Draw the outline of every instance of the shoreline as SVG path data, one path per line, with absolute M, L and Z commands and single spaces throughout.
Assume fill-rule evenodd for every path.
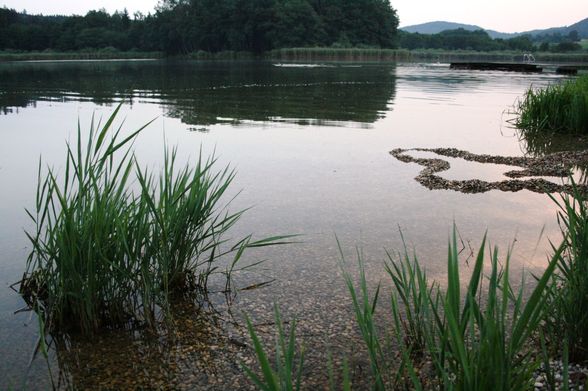
M 164 52 L 116 51 L 107 51 L 103 50 L 71 52 L 54 52 L 50 51 L 36 52 L 22 52 L 0 51 L 0 63 L 24 61 L 74 61 L 85 60 L 89 61 L 102 60 L 146 60 L 167 59 L 224 61 L 255 60 L 298 62 L 303 61 L 380 62 L 416 62 L 421 61 L 446 62 L 472 60 L 518 62 L 523 62 L 523 53 L 518 51 L 506 52 L 449 51 L 430 49 L 409 50 L 405 49 L 340 48 L 315 47 L 313 48 L 291 48 L 277 49 L 259 54 L 248 52 L 225 51 L 213 53 L 200 51 L 177 56 L 166 56 Z M 561 53 L 541 52 L 533 53 L 537 63 L 588 64 L 588 51 L 569 53 Z

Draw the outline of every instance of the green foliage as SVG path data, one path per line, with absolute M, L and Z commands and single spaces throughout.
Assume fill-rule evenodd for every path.
M 277 391 L 300 390 L 302 378 L 302 372 L 304 360 L 304 350 L 296 347 L 296 321 L 291 322 L 289 335 L 286 336 L 278 307 L 274 306 L 274 317 L 277 328 L 277 333 L 275 349 L 275 362 L 273 367 L 271 364 L 268 355 L 265 351 L 250 319 L 246 318 L 247 326 L 262 373 L 262 377 L 260 377 L 250 368 L 242 364 L 242 366 L 248 376 L 260 390 L 269 391 Z
M 569 31 L 567 33 L 560 31 L 551 32 L 547 32 L 540 34 L 535 35 L 533 38 L 534 41 L 540 43 L 549 43 L 553 44 L 568 43 L 572 43 L 580 41 L 582 37 L 586 35 L 586 31 L 580 32 L 574 29 Z M 586 19 L 575 24 L 582 30 L 581 24 L 586 25 Z
M 280 238 L 252 241 L 250 236 L 230 246 L 223 236 L 236 222 L 243 212 L 231 214 L 220 208 L 222 198 L 235 175 L 229 168 L 215 172 L 215 159 L 198 160 L 194 166 L 177 167 L 175 150 L 165 151 L 163 171 L 157 177 L 140 167 L 132 152 L 132 143 L 144 127 L 123 138 L 120 129 L 111 129 L 119 109 L 120 104 L 103 126 L 92 124 L 85 144 L 79 125 L 76 145 L 67 145 L 67 158 L 64 173 L 60 176 L 50 167 L 44 175 L 40 162 L 35 210 L 28 213 L 36 226 L 35 231 L 26 233 L 33 245 L 20 286 L 20 293 L 30 307 L 37 311 L 49 331 L 62 331 L 72 328 L 89 334 L 100 328 L 142 322 L 153 325 L 160 310 L 166 311 L 172 299 L 178 295 L 207 294 L 209 275 L 222 272 L 229 278 L 246 248 L 275 244 Z M 221 268 L 220 259 L 232 252 L 233 258 L 225 269 Z M 132 191 L 133 186 L 141 190 Z
M 274 47 L 280 48 L 285 47 L 300 47 L 308 45 L 320 45 L 326 38 L 322 22 L 319 16 L 310 4 L 305 0 L 279 1 L 275 8 L 275 22 L 270 37 Z
M 374 378 L 374 388 L 377 390 L 384 390 L 387 377 L 389 373 L 388 367 L 388 363 L 384 355 L 384 347 L 379 337 L 375 321 L 375 313 L 379 295 L 380 285 L 376 288 L 372 299 L 370 296 L 365 275 L 365 271 L 359 253 L 357 254 L 360 259 L 360 283 L 359 290 L 355 289 L 352 278 L 348 273 L 344 272 L 344 277 L 352 299 L 356 320 L 369 355 L 372 374 Z
M 386 269 L 393 282 L 393 291 L 391 299 L 396 340 L 401 352 L 402 362 L 394 367 L 386 357 L 372 319 L 378 297 L 379 288 L 370 300 L 366 287 L 365 276 L 361 269 L 359 291 L 355 290 L 349 274 L 346 278 L 356 311 L 356 318 L 368 349 L 376 390 L 389 388 L 390 379 L 398 379 L 405 373 L 417 390 L 436 384 L 447 390 L 517 390 L 532 389 L 532 374 L 539 363 L 530 353 L 527 343 L 542 319 L 546 309 L 546 296 L 544 292 L 557 263 L 557 256 L 553 259 L 528 299 L 524 302 L 522 287 L 516 294 L 509 282 L 509 256 L 503 267 L 499 266 L 497 250 L 490 257 L 491 274 L 485 278 L 483 271 L 485 239 L 481 244 L 466 291 L 462 293 L 455 232 L 449 246 L 447 288 L 443 291 L 435 283 L 429 283 L 416 258 L 412 262 L 406 254 L 398 261 L 390 260 Z M 430 373 L 421 379 L 417 374 L 416 367 L 421 367 L 420 373 Z M 380 380 L 388 377 L 389 381 L 383 384 Z
M 554 84 L 542 89 L 529 89 L 522 100 L 517 103 L 515 110 L 517 117 L 515 121 L 516 126 L 522 131 L 523 136 L 550 132 L 557 133 L 588 134 L 588 76 L 583 76 L 577 79 L 569 80 L 559 84 Z
M 363 45 L 386 48 L 394 47 L 398 20 L 395 10 L 385 0 L 361 0 L 357 1 L 327 0 L 167 0 L 160 2 L 154 14 L 145 15 L 137 14 L 132 18 L 125 12 L 117 12 L 111 15 L 103 11 L 90 11 L 84 16 L 43 16 L 22 14 L 7 8 L 0 9 L 0 50 L 12 49 L 29 51 L 50 49 L 63 51 L 110 47 L 120 50 L 164 51 L 169 54 L 186 54 L 201 50 L 213 53 L 224 51 L 243 51 L 259 53 L 278 48 L 297 46 L 328 46 L 344 41 L 351 46 Z
M 564 238 L 564 249 L 558 257 L 558 271 L 553 277 L 550 293 L 550 304 L 551 312 L 545 323 L 547 338 L 553 348 L 559 352 L 561 341 L 566 341 L 569 348 L 569 357 L 574 362 L 585 361 L 588 357 L 588 213 L 588 207 L 585 195 L 584 196 L 576 188 L 573 195 L 562 195 L 560 200 L 553 198 L 559 207 L 558 219 Z
M 277 330 L 274 365 L 271 364 L 268 352 L 264 348 L 250 319 L 246 316 L 247 327 L 262 375 L 261 377 L 251 368 L 243 364 L 240 364 L 249 378 L 260 390 L 269 391 L 287 391 L 300 390 L 302 386 L 302 373 L 304 365 L 304 348 L 297 347 L 296 338 L 296 320 L 292 321 L 288 335 L 285 333 L 278 306 L 274 306 L 274 317 Z M 329 362 L 329 390 L 333 391 L 338 390 L 351 391 L 351 385 L 347 360 L 343 360 L 342 386 L 337 387 L 334 377 L 332 362 Z
M 557 52 L 567 52 L 578 51 L 582 49 L 581 45 L 575 42 L 561 42 L 553 47 L 552 51 Z
M 357 324 L 368 354 L 374 390 L 400 389 L 489 390 L 534 390 L 533 373 L 540 365 L 540 357 L 529 343 L 551 309 L 550 282 L 557 267 L 561 265 L 560 258 L 565 245 L 558 248 L 543 274 L 537 280 L 535 287 L 528 296 L 524 291 L 524 279 L 517 292 L 510 283 L 510 253 L 503 264 L 499 262 L 496 248 L 490 255 L 490 272 L 486 276 L 484 271 L 486 239 L 482 241 L 467 284 L 462 280 L 457 249 L 457 236 L 455 229 L 448 249 L 447 268 L 447 285 L 445 289 L 429 281 L 416 256 L 411 259 L 405 248 L 404 254 L 395 259 L 389 254 L 385 269 L 391 280 L 392 335 L 383 334 L 376 315 L 381 289 L 380 283 L 373 290 L 369 290 L 361 252 L 357 252 L 359 267 L 359 282 L 348 272 L 343 258 L 343 275 L 350 294 Z M 282 356 L 292 357 L 295 343 L 292 328 L 288 345 L 284 343 L 284 334 L 279 325 L 279 342 L 276 346 L 278 371 L 272 368 L 260 342 L 248 320 L 248 326 L 264 376 L 263 381 L 247 367 L 247 373 L 257 386 L 266 390 L 291 390 L 293 385 L 283 386 L 285 380 L 292 379 L 293 367 L 279 364 Z M 349 376 L 347 368 L 343 373 L 346 380 Z M 301 359 L 297 368 L 300 375 Z M 277 324 L 281 325 L 276 314 Z
M 136 39 L 142 29 L 142 25 L 148 22 L 137 19 L 131 19 L 126 11 L 109 14 L 104 11 L 90 11 L 84 16 L 51 16 L 31 15 L 19 13 L 14 10 L 3 7 L 0 11 L 0 50 L 11 49 L 29 51 L 35 50 L 39 51 L 50 49 L 61 51 L 81 50 L 87 48 L 98 49 L 108 47 L 113 47 L 119 50 L 128 50 L 141 47 L 144 51 L 156 51 L 156 47 L 144 39 L 141 46 Z
M 398 35 L 400 47 L 411 50 L 418 49 L 470 50 L 481 51 L 523 51 L 527 52 L 537 50 L 544 52 L 568 53 L 581 50 L 582 46 L 577 43 L 581 41 L 581 36 L 575 29 L 564 35 L 559 32 L 540 34 L 525 34 L 506 39 L 498 38 L 493 39 L 483 30 L 467 30 L 463 28 L 457 28 L 434 34 L 418 33 L 411 33 L 401 30 Z
M 391 300 L 393 316 L 397 330 L 402 330 L 402 334 L 398 333 L 397 336 L 402 336 L 402 344 L 411 347 L 411 356 L 424 357 L 428 340 L 435 335 L 435 331 L 430 322 L 432 318 L 430 311 L 430 300 L 434 297 L 433 307 L 438 309 L 440 297 L 438 293 L 438 285 L 434 283 L 429 284 L 426 273 L 419 265 L 416 256 L 411 260 L 405 247 L 404 255 L 398 254 L 399 262 L 392 262 L 392 255 L 388 253 L 389 262 L 385 263 L 386 272 L 391 278 L 396 295 Z
M 513 50 L 520 51 L 528 51 L 533 50 L 534 45 L 530 36 L 524 35 L 508 39 L 492 39 L 484 30 L 471 31 L 460 28 L 458 29 L 448 30 L 435 34 L 428 34 L 412 33 L 401 31 L 399 33 L 399 46 L 406 49 L 433 49 L 456 50 L 495 51 Z

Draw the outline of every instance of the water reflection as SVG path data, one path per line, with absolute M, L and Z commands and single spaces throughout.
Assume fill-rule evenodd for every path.
M 343 122 L 372 123 L 383 116 L 393 102 L 395 93 L 395 66 L 364 65 L 356 67 L 341 66 L 315 67 L 281 67 L 262 62 L 241 66 L 237 63 L 167 62 L 163 61 L 127 62 L 79 62 L 7 64 L 0 66 L 0 111 L 6 114 L 20 107 L 34 106 L 39 101 L 90 101 L 97 104 L 109 104 L 127 97 L 130 101 L 155 102 L 162 106 L 168 116 L 181 119 L 186 124 L 203 126 L 221 123 L 237 124 L 248 121 L 266 121 L 316 125 L 337 125 Z
M 562 134 L 557 134 L 531 131 L 527 131 L 520 129 L 516 129 L 515 132 L 519 138 L 521 147 L 524 153 L 529 156 L 540 157 L 567 151 L 577 151 L 579 152 L 588 150 L 588 138 L 583 136 Z M 572 175 L 577 183 L 588 184 L 588 162 L 582 161 L 578 161 L 572 171 Z
M 536 132 L 528 132 L 517 130 L 516 133 L 518 136 L 524 153 L 533 156 L 540 156 L 565 151 L 580 151 L 588 149 L 588 138 L 575 135 L 549 134 L 539 134 Z
M 272 322 L 272 303 L 280 302 L 285 320 L 296 316 L 308 350 L 309 368 L 313 368 L 317 389 L 324 385 L 325 352 L 332 351 L 335 357 L 362 355 L 348 336 L 356 332 L 346 287 L 337 272 L 339 257 L 334 234 L 351 253 L 356 243 L 365 249 L 370 286 L 376 286 L 382 274 L 383 247 L 393 251 L 403 247 L 398 226 L 434 278 L 442 280 L 446 269 L 443 259 L 449 228 L 456 221 L 465 241 L 475 248 L 487 229 L 494 244 L 505 250 L 516 235 L 517 249 L 513 262 L 517 271 L 532 265 L 537 271 L 544 266 L 549 243 L 536 244 L 539 233 L 557 233 L 554 208 L 547 196 L 526 191 L 507 193 L 493 191 L 474 195 L 442 190 L 430 191 L 412 180 L 422 167 L 397 161 L 387 153 L 394 148 L 455 148 L 481 154 L 508 156 L 523 154 L 516 137 L 505 137 L 500 133 L 503 111 L 532 84 L 549 82 L 549 75 L 498 75 L 490 73 L 450 72 L 448 68 L 366 63 L 358 67 L 280 67 L 265 63 L 171 63 L 154 62 L 48 63 L 0 64 L 0 110 L 20 114 L 0 116 L 0 182 L 7 191 L 0 192 L 0 281 L 12 283 L 21 277 L 28 244 L 21 228 L 29 222 L 21 208 L 34 204 L 38 156 L 60 168 L 64 142 L 74 131 L 77 116 L 86 125 L 92 113 L 107 115 L 111 110 L 98 107 L 130 96 L 125 129 L 131 130 L 162 114 L 178 118 L 157 121 L 136 145 L 140 160 L 155 166 L 161 163 L 161 127 L 167 140 L 187 156 L 192 156 L 204 145 L 206 153 L 216 148 L 221 161 L 239 169 L 235 190 L 245 189 L 234 202 L 237 210 L 255 206 L 235 230 L 234 235 L 300 233 L 305 240 L 300 245 L 264 250 L 258 257 L 270 260 L 252 283 L 268 278 L 277 279 L 274 285 L 257 290 L 240 292 L 233 312 L 249 314 L 257 325 Z M 112 333 L 87 341 L 71 338 L 53 350 L 52 368 L 65 374 L 64 387 L 83 389 L 93 383 L 123 389 L 163 382 L 199 385 L 221 379 L 214 389 L 235 389 L 232 378 L 244 383 L 238 362 L 251 357 L 231 341 L 232 331 L 216 330 L 211 318 L 199 318 L 192 309 L 179 326 L 184 336 Z M 46 367 L 36 359 L 32 371 L 26 366 L 36 339 L 36 321 L 11 314 L 23 303 L 5 290 L 0 296 L 0 349 L 5 359 L 0 364 L 0 389 L 27 382 L 28 388 L 47 389 Z M 463 175 L 447 170 L 449 179 L 480 178 L 479 170 Z M 274 325 L 261 330 L 262 336 L 271 341 Z M 222 367 L 207 369 L 207 355 Z M 204 331 L 198 337 L 188 329 Z M 353 128 L 374 127 L 368 132 Z M 216 360 L 228 351 L 227 360 Z

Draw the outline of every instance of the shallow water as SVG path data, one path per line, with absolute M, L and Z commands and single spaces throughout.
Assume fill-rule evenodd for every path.
M 239 293 L 233 307 L 233 313 L 249 312 L 260 322 L 270 319 L 273 301 L 281 303 L 285 317 L 298 316 L 312 346 L 345 346 L 345 332 L 353 333 L 348 302 L 338 268 L 337 237 L 351 257 L 355 246 L 360 246 L 365 253 L 370 281 L 376 283 L 383 275 L 384 248 L 401 250 L 400 230 L 433 276 L 442 281 L 447 242 L 453 222 L 458 226 L 465 259 L 487 230 L 490 242 L 505 250 L 516 240 L 513 263 L 518 271 L 544 267 L 548 246 L 546 238 L 557 239 L 555 208 L 547 196 L 524 191 L 513 193 L 492 192 L 470 195 L 447 190 L 428 191 L 413 180 L 422 167 L 398 161 L 388 154 L 394 148 L 454 147 L 476 153 L 516 156 L 526 153 L 526 144 L 507 123 L 510 108 L 529 86 L 540 86 L 558 80 L 557 76 L 464 71 L 449 71 L 449 67 L 414 64 L 336 64 L 304 66 L 264 63 L 212 63 L 152 61 L 128 62 L 57 62 L 0 64 L 0 358 L 0 388 L 46 388 L 49 383 L 47 364 L 38 358 L 28 365 L 37 337 L 36 320 L 27 313 L 13 314 L 24 304 L 8 286 L 21 277 L 29 248 L 23 230 L 31 226 L 23 209 L 33 204 L 39 155 L 44 163 L 58 168 L 64 162 L 64 140 L 74 137 L 78 118 L 82 129 L 87 129 L 92 115 L 105 118 L 123 98 L 122 118 L 126 118 L 124 128 L 130 131 L 155 118 L 155 122 L 137 139 L 136 152 L 140 161 L 154 167 L 161 163 L 164 142 L 177 146 L 183 159 L 196 158 L 200 147 L 207 155 L 215 151 L 220 167 L 228 163 L 238 171 L 232 193 L 241 192 L 230 208 L 236 210 L 252 206 L 235 229 L 235 238 L 250 233 L 261 236 L 292 233 L 301 234 L 301 243 L 254 252 L 249 259 L 268 259 L 262 272 L 237 278 L 239 286 L 274 278 L 274 283 L 266 288 Z M 50 365 L 71 372 L 70 381 L 75 385 L 89 386 L 94 376 L 116 380 L 144 375 L 148 385 L 155 375 L 138 367 L 119 372 L 98 364 L 93 352 L 111 358 L 111 365 L 120 367 L 120 355 L 128 354 L 118 336 L 106 336 L 97 343 L 82 343 L 73 366 L 66 353 L 52 354 Z M 240 383 L 238 364 L 223 366 L 224 379 L 212 381 L 210 376 L 191 377 L 188 369 L 201 358 L 189 355 L 162 381 L 223 387 Z M 452 168 L 443 174 L 445 178 L 500 180 L 505 167 L 470 163 L 452 159 Z M 129 349 L 141 356 L 157 357 L 161 347 L 138 347 L 129 342 Z M 231 353 L 224 362 L 234 362 L 239 353 Z M 190 343 L 180 338 L 172 350 Z

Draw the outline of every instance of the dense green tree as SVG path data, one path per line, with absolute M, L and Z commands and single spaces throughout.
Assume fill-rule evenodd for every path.
M 533 49 L 534 45 L 532 41 L 531 36 L 527 35 L 521 35 L 504 41 L 510 50 L 514 50 L 529 51 Z
M 582 46 L 576 42 L 564 41 L 565 42 L 561 42 L 553 47 L 552 50 L 555 52 L 566 52 L 577 51 L 582 49 Z
M 307 45 L 322 45 L 326 40 L 326 33 L 324 30 L 322 21 L 312 6 L 305 0 L 279 0 L 275 7 L 275 11 L 273 25 L 269 33 L 272 48 L 273 47 L 299 47 Z
M 354 46 L 361 45 L 387 48 L 394 47 L 396 43 L 395 39 L 398 25 L 398 18 L 395 11 L 387 0 L 357 0 L 353 1 L 343 0 L 311 0 L 310 2 L 324 23 L 324 29 L 327 35 L 327 44 L 344 44 L 348 43 Z
M 529 51 L 533 49 L 534 44 L 530 36 L 526 35 L 516 37 L 509 39 L 492 39 L 484 30 L 470 31 L 463 29 L 456 29 L 454 30 L 447 30 L 437 34 L 426 34 L 410 33 L 402 31 L 399 32 L 399 44 L 402 48 L 411 49 L 430 49 L 463 50 L 490 51 L 499 50 L 508 50 Z
M 363 47 L 421 49 L 470 50 L 485 51 L 502 50 L 531 51 L 536 45 L 541 50 L 566 51 L 581 50 L 578 31 L 552 33 L 535 36 L 524 35 L 509 39 L 491 39 L 485 31 L 450 30 L 431 35 L 397 31 L 398 17 L 388 0 L 161 0 L 152 14 L 145 15 L 137 13 L 131 17 L 126 10 L 110 14 L 104 10 L 93 10 L 82 16 L 52 16 L 30 15 L 6 8 L 0 8 L 0 50 L 40 51 L 45 50 L 71 51 L 75 50 L 112 48 L 121 50 L 162 51 L 172 55 L 199 51 L 216 52 L 229 50 L 238 51 L 261 52 L 277 48 L 325 46 L 344 47 Z
M 276 48 L 299 46 L 327 46 L 331 45 L 387 47 L 395 47 L 398 21 L 396 13 L 387 0 L 161 0 L 153 15 L 136 14 L 132 19 L 126 10 L 110 14 L 103 10 L 93 10 L 82 16 L 45 16 L 29 15 L 5 8 L 0 9 L 0 50 L 42 50 L 51 49 L 65 51 L 71 50 L 113 48 L 121 50 L 161 50 L 170 54 L 187 53 L 200 50 L 215 52 L 226 50 L 245 51 L 258 53 Z
M 567 39 L 572 42 L 578 42 L 582 39 L 581 38 L 577 30 L 573 30 L 569 32 L 567 36 Z

